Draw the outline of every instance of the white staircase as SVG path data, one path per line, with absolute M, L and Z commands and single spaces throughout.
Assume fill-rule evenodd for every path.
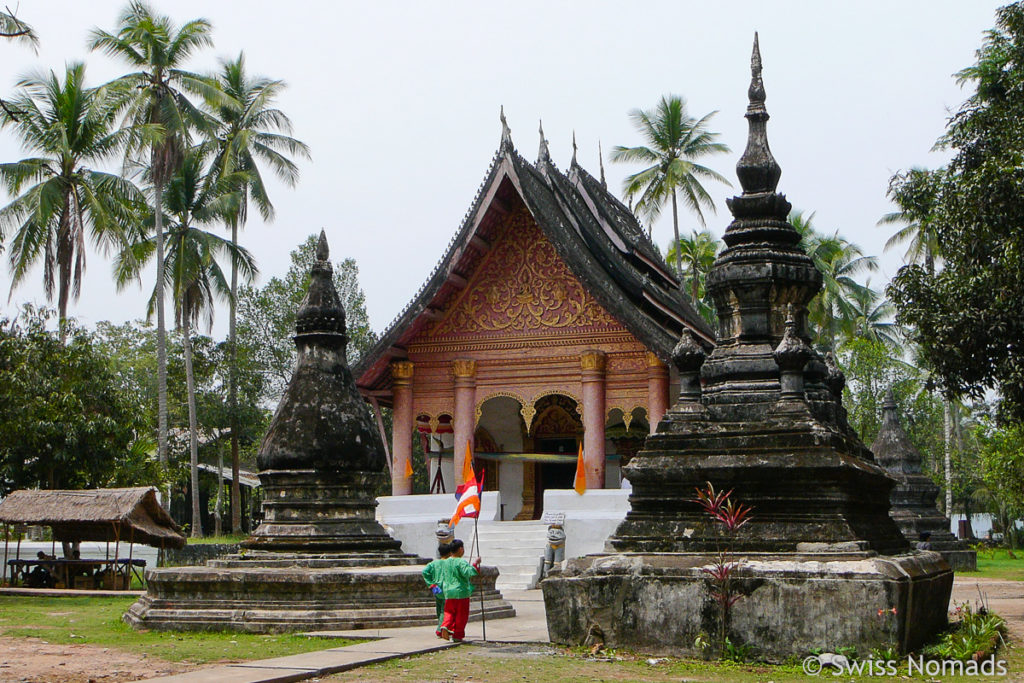
M 539 580 L 547 533 L 547 524 L 537 521 L 488 521 L 480 520 L 479 525 L 479 535 L 480 551 L 485 565 L 497 566 L 500 573 L 495 585 L 498 590 L 524 590 L 534 588 Z M 465 539 L 468 554 L 471 538 Z

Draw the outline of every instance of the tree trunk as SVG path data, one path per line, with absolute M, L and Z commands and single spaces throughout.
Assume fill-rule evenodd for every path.
M 218 537 L 222 535 L 222 513 L 223 491 L 224 487 L 223 482 L 223 454 L 222 445 L 218 440 L 217 449 L 218 462 L 217 473 L 217 480 L 218 484 L 215 505 L 215 522 L 214 535 Z
M 165 474 L 168 468 L 168 442 L 167 374 L 166 331 L 164 305 L 164 240 L 162 214 L 162 184 L 155 184 L 154 214 L 155 222 L 157 270 L 155 291 L 157 320 L 157 349 L 158 409 L 158 460 Z M 164 505 L 165 511 L 170 509 L 170 486 L 168 482 Z
M 945 488 L 945 512 L 947 517 L 952 519 L 952 478 L 951 463 L 952 441 L 952 402 L 948 399 L 944 398 L 943 402 L 944 416 L 944 427 L 943 431 L 944 443 L 944 466 Z
M 673 190 L 672 196 L 673 225 L 674 233 L 674 245 L 676 253 L 676 264 L 677 274 L 680 279 L 680 287 L 682 284 L 681 251 L 678 224 L 678 215 L 676 194 Z
M 203 536 L 199 489 L 198 444 L 195 387 L 193 369 L 192 349 L 190 337 L 190 328 L 187 311 L 182 316 L 182 330 L 188 402 L 191 482 L 192 498 L 192 518 L 191 535 L 194 539 Z
M 231 509 L 231 524 L 232 532 L 236 534 L 242 533 L 239 473 L 239 440 L 238 436 L 239 424 L 237 413 L 237 362 L 236 329 L 237 275 L 237 265 L 232 258 L 231 273 L 231 296 L 229 316 L 229 349 L 230 353 L 229 390 L 230 427 L 231 431 L 230 439 L 232 476 L 230 501 Z M 237 246 L 238 225 L 236 220 L 231 224 L 232 244 Z

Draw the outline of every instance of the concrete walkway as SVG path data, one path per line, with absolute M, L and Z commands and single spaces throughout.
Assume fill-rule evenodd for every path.
M 172 683 L 283 683 L 327 675 L 390 659 L 437 651 L 458 645 L 439 640 L 429 626 L 398 628 L 311 632 L 307 635 L 329 638 L 375 639 L 354 645 L 270 659 L 237 663 L 154 679 Z M 492 620 L 486 623 L 487 640 L 499 642 L 548 642 L 548 636 L 541 590 L 503 592 L 504 597 L 515 606 L 517 617 Z M 484 624 L 477 620 L 467 626 L 466 641 L 483 641 Z

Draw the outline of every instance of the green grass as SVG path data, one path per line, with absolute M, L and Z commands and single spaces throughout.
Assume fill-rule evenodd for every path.
M 204 633 L 170 633 L 151 631 L 136 631 L 121 621 L 121 616 L 134 601 L 134 597 L 124 598 L 17 596 L 0 596 L 0 635 L 11 637 L 38 637 L 51 643 L 70 644 L 88 644 L 118 649 L 174 662 L 188 662 L 198 664 L 228 660 L 264 659 L 348 645 L 359 641 L 309 638 L 297 635 L 263 635 L 220 632 Z
M 377 682 L 406 681 L 486 681 L 490 683 L 559 683 L 563 681 L 628 682 L 685 681 L 735 683 L 806 683 L 817 679 L 805 675 L 798 662 L 790 665 L 742 664 L 656 657 L 619 651 L 606 651 L 592 657 L 580 650 L 546 645 L 498 645 L 490 643 L 467 645 L 435 653 L 393 660 L 334 675 L 323 680 L 335 682 L 348 681 Z M 943 681 L 1016 680 L 1013 676 L 1021 671 L 1021 658 L 1012 650 L 998 654 L 998 658 L 1007 660 L 1010 676 L 1004 679 L 957 677 L 943 677 Z M 883 679 L 869 676 L 835 676 L 823 671 L 817 680 L 874 681 Z M 900 671 L 897 680 L 935 680 L 925 676 L 907 677 L 905 665 Z
M 978 576 L 987 578 L 1024 581 L 1024 550 L 1011 551 L 1005 548 L 987 549 L 979 547 L 977 557 L 978 572 L 968 572 L 964 573 L 974 578 Z M 1011 552 L 1015 557 L 1009 557 Z
M 249 536 L 246 534 L 228 534 L 219 536 L 206 536 L 198 538 L 187 537 L 187 544 L 191 545 L 204 544 L 236 544 L 247 539 Z

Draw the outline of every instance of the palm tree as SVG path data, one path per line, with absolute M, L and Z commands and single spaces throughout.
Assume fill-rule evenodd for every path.
M 219 178 L 204 173 L 204 157 L 200 149 L 186 151 L 176 173 L 169 178 L 163 199 L 169 222 L 166 231 L 167 246 L 165 284 L 171 288 L 176 325 L 182 336 L 188 398 L 192 504 L 192 537 L 203 536 L 199 496 L 198 463 L 198 433 L 191 335 L 201 318 L 212 328 L 215 298 L 231 299 L 229 280 L 216 258 L 226 255 L 247 281 L 253 280 L 256 270 L 252 256 L 245 250 L 217 235 L 197 227 L 223 221 L 236 212 L 239 199 L 238 187 L 242 180 L 231 176 Z M 117 260 L 118 283 L 123 286 L 138 278 L 139 267 L 153 254 L 156 238 L 149 236 L 135 243 Z M 150 301 L 150 312 L 156 306 L 157 286 Z
M 291 136 L 291 120 L 273 105 L 285 82 L 261 77 L 251 78 L 246 74 L 244 53 L 233 61 L 223 60 L 217 78 L 220 88 L 230 99 L 208 104 L 209 114 L 219 122 L 213 142 L 216 146 L 215 171 L 223 176 L 243 172 L 237 211 L 228 218 L 232 244 L 238 244 L 238 229 L 246 223 L 250 197 L 256 205 L 264 220 L 272 220 L 274 212 L 260 168 L 261 162 L 269 167 L 286 185 L 294 186 L 298 179 L 298 168 L 288 155 L 309 158 L 309 150 L 305 144 Z M 232 412 L 231 449 L 232 478 L 231 491 L 232 531 L 241 532 L 241 509 L 239 481 L 239 453 L 238 428 L 236 422 L 237 386 L 236 323 L 237 269 L 232 265 L 229 331 L 229 347 L 231 355 L 231 368 L 229 376 L 229 404 Z
M 934 217 L 943 170 L 930 171 L 919 168 L 913 168 L 906 172 L 898 174 L 891 179 L 887 194 L 898 206 L 899 210 L 886 214 L 877 222 L 878 226 L 902 226 L 887 241 L 884 248 L 887 251 L 900 245 L 907 244 L 904 260 L 908 263 L 923 263 L 928 275 L 934 275 L 936 261 L 941 255 Z
M 138 132 L 138 139 L 148 148 L 150 177 L 154 192 L 153 207 L 161 207 L 164 186 L 179 166 L 193 128 L 208 128 L 206 118 L 185 96 L 184 90 L 217 100 L 216 86 L 201 76 L 181 69 L 182 65 L 196 49 L 212 45 L 210 23 L 204 19 L 197 19 L 177 27 L 169 17 L 156 14 L 141 0 L 132 0 L 120 15 L 116 34 L 94 28 L 90 35 L 90 49 L 103 51 L 126 62 L 136 70 L 113 81 L 107 86 L 120 96 L 127 124 Z M 158 453 L 161 464 L 167 464 L 167 395 L 166 330 L 164 310 L 164 248 L 161 210 L 154 210 L 156 242 L 156 295 L 158 382 Z
M 677 195 L 681 195 L 684 204 L 695 212 L 702 227 L 706 225 L 702 208 L 715 211 L 714 202 L 700 181 L 710 179 L 730 185 L 726 178 L 695 161 L 712 154 L 730 152 L 729 146 L 716 141 L 720 134 L 707 131 L 706 124 L 718 112 L 711 112 L 698 120 L 688 115 L 684 98 L 676 95 L 662 96 L 655 109 L 647 111 L 636 109 L 629 113 L 634 125 L 645 139 L 647 146 L 628 147 L 616 146 L 613 150 L 611 160 L 615 162 L 640 163 L 649 164 L 646 168 L 626 178 L 623 187 L 626 198 L 632 204 L 634 198 L 639 197 L 635 208 L 652 224 L 659 216 L 666 201 L 670 200 L 673 214 L 674 244 L 679 244 Z M 676 253 L 677 272 L 682 273 L 681 253 Z
M 897 349 L 901 347 L 899 327 L 892 320 L 895 313 L 895 307 L 877 291 L 871 288 L 870 281 L 859 291 L 853 292 L 853 316 L 844 332 L 848 339 L 857 338 L 863 338 L 882 343 L 892 349 Z
M 682 238 L 670 248 L 666 258 L 670 261 L 675 259 L 678 264 L 681 260 L 685 266 L 682 279 L 683 288 L 689 291 L 694 306 L 703 317 L 712 324 L 714 320 L 714 309 L 705 288 L 706 276 L 713 265 L 719 251 L 721 244 L 709 230 L 694 232 L 690 238 Z
M 819 346 L 835 350 L 836 338 L 845 325 L 848 329 L 856 315 L 856 299 L 865 296 L 866 286 L 857 282 L 854 277 L 863 273 L 877 271 L 877 258 L 863 255 L 861 248 L 841 237 L 837 231 L 831 235 L 820 234 L 813 226 L 813 213 L 805 217 L 801 211 L 793 210 L 789 217 L 789 222 L 801 235 L 801 244 L 823 276 L 823 288 L 808 306 L 808 318 L 815 329 Z
M 17 18 L 13 12 L 0 10 L 0 38 L 4 38 L 31 46 L 34 50 L 38 48 L 39 40 L 32 27 Z M 0 109 L 8 115 L 16 118 L 15 114 L 9 107 L 6 101 L 0 98 Z
M 0 110 L 0 126 L 13 128 L 23 145 L 36 156 L 0 165 L 0 180 L 14 200 L 0 211 L 0 238 L 12 232 L 9 259 L 12 275 L 11 292 L 22 283 L 33 265 L 42 259 L 45 294 L 51 302 L 56 294 L 61 332 L 63 337 L 69 300 L 79 298 L 86 261 L 86 239 L 105 250 L 125 239 L 125 230 L 134 224 L 135 208 L 144 201 L 140 192 L 129 182 L 118 176 L 97 170 L 92 166 L 119 154 L 127 133 L 114 130 L 117 109 L 102 92 L 86 88 L 84 64 L 68 64 L 62 81 L 55 73 L 30 75 L 20 80 L 18 93 L 8 106 L 14 111 Z

